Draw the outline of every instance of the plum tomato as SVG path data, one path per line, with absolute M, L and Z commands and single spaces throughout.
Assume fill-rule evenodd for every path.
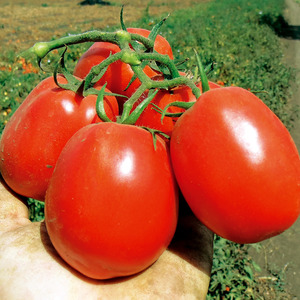
M 178 190 L 172 169 L 168 150 L 164 141 L 158 137 L 155 151 L 151 134 L 145 130 L 136 126 L 109 122 L 88 125 L 78 131 L 68 142 L 64 148 L 58 160 L 46 194 L 45 209 L 45 219 L 48 233 L 54 246 L 62 258 L 75 269 L 88 277 L 98 279 L 106 279 L 134 274 L 143 270 L 155 262 L 168 246 L 174 234 L 178 216 Z
M 229 240 L 239 243 L 255 243 L 279 234 L 291 226 L 299 216 L 300 208 L 300 162 L 297 149 L 287 129 L 272 111 L 257 97 L 253 93 L 238 87 L 225 87 L 218 89 L 212 89 L 202 95 L 195 104 L 182 115 L 175 124 L 170 143 L 170 153 L 175 175 L 180 188 L 187 202 L 199 220 L 218 235 Z
M 53 77 L 48 77 L 37 85 L 18 108 L 6 125 L 1 138 L 0 145 L 0 170 L 3 177 L 7 184 L 17 193 L 21 195 L 39 200 L 44 200 L 47 187 L 58 157 L 64 145 L 75 132 L 82 127 L 88 124 L 101 121 L 95 111 L 97 95 L 91 95 L 84 97 L 71 91 L 58 87 L 55 83 Z M 118 113 L 118 104 L 114 96 L 105 96 L 104 102 L 105 110 L 109 118 L 114 121 Z M 66 83 L 65 77 L 59 76 L 58 81 L 62 84 Z

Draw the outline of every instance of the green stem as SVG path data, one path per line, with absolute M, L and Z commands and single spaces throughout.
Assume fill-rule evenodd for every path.
M 106 84 L 104 84 L 104 85 L 98 93 L 98 95 L 96 103 L 96 111 L 100 119 L 105 122 L 111 122 L 111 121 L 108 117 L 105 111 L 104 105 L 104 101 L 105 91 Z
M 140 127 L 142 128 L 149 132 L 152 136 L 153 143 L 154 149 L 156 152 L 157 136 L 158 135 L 160 135 L 166 139 L 170 139 L 170 136 L 159 130 L 153 129 L 148 127 L 142 126 Z
M 146 101 L 135 110 L 133 116 L 129 118 L 130 114 L 135 103 L 146 90 L 165 89 L 169 89 L 177 86 L 184 85 L 189 86 L 197 99 L 201 94 L 200 90 L 191 79 L 181 76 L 173 60 L 167 55 L 163 55 L 153 51 L 154 44 L 154 40 L 150 38 L 146 38 L 138 34 L 129 33 L 125 30 L 121 30 L 114 32 L 103 32 L 95 30 L 75 35 L 70 35 L 53 41 L 37 43 L 27 51 L 35 53 L 40 61 L 52 50 L 70 45 L 87 42 L 99 42 L 97 41 L 110 42 L 116 44 L 120 47 L 120 51 L 110 56 L 98 65 L 94 66 L 84 80 L 83 94 L 86 90 L 89 94 L 93 86 L 103 75 L 106 71 L 109 65 L 119 60 L 130 65 L 136 77 L 140 80 L 141 85 L 129 99 L 125 102 L 122 114 L 120 118 L 120 122 L 131 122 L 139 115 L 145 107 L 145 103 L 151 101 L 155 94 L 150 94 Z M 170 78 L 159 81 L 152 80 L 144 73 L 143 69 L 146 62 L 155 61 L 160 67 L 164 66 Z M 145 46 L 147 52 L 135 51 L 130 48 L 130 44 L 135 40 Z M 102 119 L 106 119 L 102 99 L 104 95 L 102 90 L 98 99 L 98 112 L 102 115 Z M 153 30 L 153 36 L 155 37 L 157 32 Z
M 202 63 L 199 55 L 195 49 L 194 50 L 196 56 L 197 64 L 199 70 L 200 76 L 202 87 L 202 91 L 203 93 L 209 90 L 210 89 L 208 80 L 206 74 L 205 70 Z
M 143 44 L 149 50 L 153 49 L 154 43 L 149 39 L 139 35 L 135 34 L 131 34 L 126 32 L 122 30 L 114 32 L 103 32 L 95 30 L 94 31 L 90 31 L 79 34 L 71 35 L 54 40 L 46 42 L 41 42 L 37 43 L 32 47 L 23 53 L 31 52 L 37 55 L 39 59 L 43 58 L 50 52 L 55 49 L 61 48 L 67 45 L 71 45 L 76 44 L 87 42 L 97 42 L 99 41 L 115 43 L 115 44 L 120 45 L 124 40 L 128 42 L 132 39 L 133 40 L 137 40 Z
M 139 53 L 139 58 L 141 61 L 145 60 L 154 61 L 158 62 L 168 67 L 169 70 L 172 78 L 180 77 L 179 71 L 178 70 L 174 62 L 168 55 L 163 55 L 155 52 L 153 53 Z
M 186 110 L 192 107 L 195 103 L 196 102 L 185 102 L 177 101 L 175 102 L 169 103 L 163 110 L 159 111 L 162 115 L 161 117 L 161 121 L 163 121 L 163 119 L 165 116 L 174 117 L 178 117 L 183 114 L 181 113 L 167 113 L 167 109 L 172 106 L 173 106 L 185 109 Z
M 122 55 L 123 55 L 122 52 L 118 52 L 110 56 L 101 62 L 100 64 L 93 66 L 85 78 L 84 89 L 85 90 L 86 90 L 95 84 L 104 74 L 108 66 L 114 62 L 121 59 Z
M 181 76 L 176 78 L 170 79 L 166 79 L 162 81 L 152 81 L 151 88 L 166 89 L 184 85 L 189 86 L 187 87 L 191 88 L 192 92 L 195 96 L 197 99 L 201 96 L 201 92 L 200 90 L 192 80 L 187 78 L 188 77 Z
M 143 44 L 145 47 L 147 51 L 153 51 L 154 45 L 154 41 L 153 41 L 138 34 L 132 33 L 131 34 L 131 39 L 139 42 Z
M 182 85 L 186 85 L 191 88 L 192 91 L 197 99 L 200 97 L 201 93 L 200 89 L 196 86 L 194 82 L 186 77 L 182 76 L 178 73 L 179 77 L 176 77 L 172 79 L 166 79 L 159 81 L 152 80 L 144 73 L 141 65 L 131 65 L 132 70 L 139 80 L 140 80 L 141 84 L 134 94 L 124 103 L 122 115 L 120 121 L 122 123 L 128 123 L 132 124 L 132 120 L 136 120 L 138 115 L 139 116 L 146 107 L 147 106 L 143 105 L 138 106 L 134 111 L 134 115 L 131 117 L 130 115 L 134 104 L 146 90 L 157 89 L 167 89 L 178 86 Z M 166 60 L 172 65 L 173 61 Z M 155 94 L 153 96 L 148 102 L 148 103 L 154 98 Z M 139 59 L 143 55 L 138 55 Z
M 96 31 L 90 31 L 79 34 L 73 35 L 71 35 L 54 40 L 46 42 L 41 42 L 37 43 L 32 47 L 28 50 L 30 50 L 36 54 L 39 58 L 43 58 L 44 57 L 51 51 L 55 49 L 58 49 L 67 45 L 79 44 L 80 43 L 98 41 L 108 41 L 108 42 L 116 40 L 115 35 L 115 33 L 111 33 Z
M 144 110 L 153 99 L 156 95 L 158 92 L 158 90 L 150 90 L 148 94 L 148 97 L 139 104 L 138 105 L 134 110 L 134 111 L 130 113 L 128 117 L 121 123 L 125 124 L 135 124 L 138 119 Z
M 123 110 L 120 121 L 122 123 L 128 118 L 130 114 L 134 104 L 141 96 L 147 88 L 143 82 L 139 87 L 129 99 L 125 102 L 123 106 Z
M 164 65 L 169 69 L 172 79 L 167 79 L 160 81 L 155 81 L 151 80 L 151 84 L 147 81 L 148 89 L 152 88 L 165 89 L 175 87 L 181 85 L 186 85 L 191 88 L 193 93 L 197 99 L 200 97 L 201 93 L 200 89 L 198 88 L 192 80 L 184 76 L 181 76 L 174 62 L 168 55 L 164 55 L 157 53 L 136 53 L 140 61 L 146 60 L 155 61 L 160 63 Z M 133 70 L 141 82 L 146 82 L 148 78 L 144 73 L 137 73 L 138 69 L 133 69 Z

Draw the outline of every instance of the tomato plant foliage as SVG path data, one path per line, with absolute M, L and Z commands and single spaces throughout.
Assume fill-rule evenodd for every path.
M 109 65 L 106 71 L 99 81 L 100 85 L 106 83 L 108 89 L 115 93 L 130 97 L 138 87 L 141 84 L 138 78 L 131 82 L 134 73 L 129 65 L 119 60 Z M 92 67 L 99 64 L 111 55 L 120 51 L 120 48 L 115 44 L 108 42 L 95 42 L 80 58 L 74 69 L 74 75 L 83 78 L 88 74 Z M 155 40 L 154 46 L 154 50 L 161 54 L 167 55 L 173 60 L 173 55 L 171 47 L 166 39 L 160 35 L 158 35 Z M 151 31 L 141 28 L 128 28 L 126 31 L 148 37 Z M 154 76 L 158 73 L 147 65 L 143 71 L 150 77 Z M 120 102 L 124 102 L 127 98 L 120 98 Z

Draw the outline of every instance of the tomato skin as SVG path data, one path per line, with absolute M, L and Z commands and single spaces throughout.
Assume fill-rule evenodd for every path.
M 77 130 L 86 125 L 100 120 L 95 111 L 96 95 L 91 95 L 85 98 L 72 92 L 58 87 L 55 83 L 52 77 L 48 77 L 39 84 L 28 96 L 15 112 L 7 124 L 3 132 L 0 143 L 0 170 L 3 177 L 7 184 L 17 193 L 24 196 L 40 200 L 44 200 L 46 190 L 57 159 L 63 147 L 68 140 Z M 118 114 L 118 105 L 115 97 L 110 96 L 106 98 L 105 105 L 108 116 L 115 120 L 115 113 Z M 61 75 L 58 79 L 60 83 L 67 83 Z
M 120 61 L 116 61 L 108 67 L 106 72 L 98 82 L 102 85 L 107 82 L 107 88 L 112 91 L 112 92 L 130 97 L 139 86 L 141 84 L 138 78 L 132 83 L 128 89 L 126 89 L 134 73 L 129 65 Z M 95 42 L 80 58 L 74 69 L 74 75 L 84 79 L 92 67 L 100 63 L 111 55 L 112 55 L 120 51 L 120 49 L 117 45 L 107 42 Z M 159 35 L 158 35 L 155 41 L 154 49 L 159 53 L 168 55 L 172 60 L 173 58 L 172 50 L 166 39 Z M 139 34 L 147 38 L 150 32 L 151 31 L 145 29 L 137 28 L 127 28 L 128 32 Z M 153 70 L 148 66 L 143 69 L 147 76 L 151 77 L 157 74 L 157 72 Z M 124 103 L 127 99 L 122 97 L 118 98 L 120 103 Z
M 174 234 L 177 222 L 178 212 L 177 186 L 174 177 L 165 143 L 159 137 L 157 143 L 157 149 L 154 150 L 151 134 L 144 130 L 135 126 L 112 123 L 100 123 L 86 126 L 77 132 L 69 141 L 61 153 L 47 191 L 45 205 L 45 219 L 48 233 L 54 246 L 63 259 L 80 272 L 89 277 L 97 279 L 104 279 L 134 274 L 146 268 L 154 262 L 168 246 Z
M 161 114 L 155 110 L 153 106 L 149 104 L 142 113 L 137 121 L 136 120 L 136 125 L 140 126 L 144 126 L 162 131 L 163 132 L 170 136 L 172 133 L 175 124 L 178 118 L 176 117 L 164 117 L 161 122 Z M 162 89 L 158 91 L 151 103 L 163 109 L 169 104 L 173 102 L 193 102 L 197 100 L 192 91 L 188 86 L 178 86 L 178 87 L 167 90 Z M 172 106 L 167 109 L 167 113 L 178 113 L 186 111 L 178 107 Z M 145 99 L 149 95 L 147 90 L 140 98 L 135 105 L 136 106 Z M 220 86 L 210 81 L 209 84 L 210 88 L 219 88 Z M 162 80 L 162 76 L 155 76 L 153 80 Z M 201 83 L 197 84 L 201 91 L 202 91 Z
M 187 110 L 178 120 L 175 126 L 171 137 L 170 146 L 171 159 L 177 181 L 186 200 L 198 219 L 214 232 L 224 238 L 239 243 L 255 243 L 279 234 L 291 226 L 299 216 L 300 210 L 300 165 L 299 156 L 295 145 L 288 131 L 281 122 L 262 101 L 250 92 L 238 87 L 227 87 L 220 89 L 213 89 L 203 94 L 191 109 Z

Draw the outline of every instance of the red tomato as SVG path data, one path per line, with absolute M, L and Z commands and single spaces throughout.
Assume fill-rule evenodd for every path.
M 95 107 L 97 96 L 91 95 L 84 98 L 71 91 L 58 88 L 51 76 L 41 82 L 28 96 L 13 115 L 7 124 L 3 132 L 0 143 L 0 170 L 3 177 L 7 183 L 15 192 L 24 196 L 40 200 L 44 199 L 45 193 L 57 159 L 64 145 L 75 132 L 82 127 L 88 124 L 100 121 L 96 114 Z M 114 121 L 118 112 L 118 105 L 115 97 L 110 96 L 105 98 L 105 109 L 109 117 Z M 66 80 L 62 77 L 58 77 L 59 83 L 66 83 Z
M 177 121 L 172 134 L 170 143 L 171 159 L 177 181 L 186 200 L 197 217 L 209 228 L 217 234 L 229 240 L 240 243 L 255 243 L 279 234 L 291 226 L 299 216 L 300 208 L 300 162 L 298 153 L 290 134 L 281 122 L 262 101 L 249 91 L 236 87 L 228 87 L 219 89 L 213 89 L 203 94 L 192 108 L 186 111 Z
M 158 138 L 156 151 L 154 148 L 151 134 L 143 129 L 130 125 L 123 125 L 115 123 L 100 123 L 86 126 L 77 132 L 68 142 L 61 153 L 47 191 L 45 205 L 45 220 L 50 238 L 54 246 L 63 259 L 78 271 L 91 278 L 102 279 L 130 275 L 141 271 L 156 261 L 169 244 L 174 234 L 177 222 L 178 210 L 177 187 L 173 174 L 166 145 L 162 139 Z
M 165 133 L 170 136 L 174 127 L 177 117 L 164 117 L 161 122 L 161 113 L 157 112 L 151 104 L 149 104 L 142 113 L 138 120 L 137 119 L 136 125 L 143 126 L 159 130 Z M 173 102 L 193 102 L 197 100 L 192 91 L 188 86 L 180 86 L 168 90 L 160 89 L 151 102 L 162 109 L 163 109 L 169 104 Z M 174 106 L 170 106 L 167 111 L 169 113 L 180 113 L 185 111 L 184 109 Z M 140 98 L 135 105 L 135 107 L 141 102 L 149 95 L 147 90 Z M 209 82 L 210 88 L 216 88 L 221 87 L 216 84 L 212 82 Z M 156 80 L 162 80 L 161 76 L 157 76 L 153 78 Z M 197 86 L 202 90 L 201 84 L 200 82 Z
M 111 64 L 99 82 L 102 85 L 107 82 L 107 88 L 113 92 L 130 97 L 140 84 L 140 82 L 137 78 L 125 92 L 125 90 L 134 74 L 129 64 L 127 64 L 117 60 L 115 63 Z M 120 49 L 117 45 L 107 42 L 95 42 L 81 57 L 75 67 L 73 74 L 83 79 L 88 74 L 91 68 L 104 60 L 111 55 L 120 51 Z M 159 53 L 168 55 L 172 60 L 173 58 L 172 50 L 166 39 L 159 35 L 158 35 L 155 41 L 154 48 Z M 147 38 L 150 32 L 151 31 L 145 29 L 135 28 L 127 28 L 128 32 L 139 34 Z M 146 65 L 144 72 L 150 77 L 151 77 L 158 73 Z M 126 98 L 119 98 L 120 103 L 125 102 Z

